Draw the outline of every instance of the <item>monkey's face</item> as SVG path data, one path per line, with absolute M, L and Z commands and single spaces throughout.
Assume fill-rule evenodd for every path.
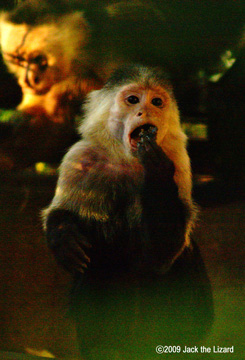
M 116 96 L 114 104 L 110 112 L 109 121 L 109 127 L 112 134 L 124 143 L 125 147 L 133 152 L 137 151 L 137 144 L 140 139 L 139 133 L 143 130 L 147 130 L 151 126 L 155 126 L 157 129 L 157 136 L 156 140 L 158 144 L 162 141 L 168 130 L 169 122 L 170 95 L 160 86 L 152 87 L 146 87 L 135 84 L 131 84 L 123 87 Z
M 66 77 L 69 72 L 70 63 L 66 59 L 63 50 L 63 46 L 59 44 L 57 30 L 54 25 L 45 26 L 29 27 L 24 24 L 17 25 L 7 22 L 2 22 L 1 27 L 1 45 L 3 57 L 10 71 L 16 76 L 23 93 L 30 93 L 39 95 L 47 93 L 54 84 L 59 82 Z

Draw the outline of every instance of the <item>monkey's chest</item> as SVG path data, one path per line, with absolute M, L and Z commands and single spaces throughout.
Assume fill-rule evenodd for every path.
M 79 201 L 80 205 L 79 213 L 81 217 L 103 222 L 108 229 L 117 229 L 117 227 L 125 226 L 126 222 L 134 224 L 141 215 L 141 198 L 139 181 L 131 168 L 122 168 L 110 169 L 111 164 L 104 164 L 98 163 L 91 168 L 87 173 L 83 175 L 80 181 L 79 192 L 81 196 Z

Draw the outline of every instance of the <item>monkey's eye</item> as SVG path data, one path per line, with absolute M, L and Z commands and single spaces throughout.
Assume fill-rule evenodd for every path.
M 39 66 L 40 70 L 43 71 L 47 68 L 47 58 L 43 55 L 38 55 L 34 57 L 33 57 L 31 61 L 29 62 L 35 64 L 38 66 Z
M 152 100 L 152 104 L 157 107 L 161 107 L 163 104 L 163 102 L 161 98 L 153 98 Z
M 126 100 L 128 103 L 133 105 L 139 103 L 139 98 L 138 97 L 134 95 L 130 95 Z

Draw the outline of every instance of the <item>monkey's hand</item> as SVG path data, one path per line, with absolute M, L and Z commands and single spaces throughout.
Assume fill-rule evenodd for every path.
M 91 244 L 87 241 L 86 237 L 82 234 L 81 230 L 81 226 L 78 219 L 75 215 L 70 212 L 66 210 L 56 210 L 51 212 L 48 218 L 47 222 L 47 226 L 46 235 L 48 240 L 48 244 L 51 250 L 54 254 L 58 263 L 59 264 L 68 271 L 74 275 L 77 273 L 84 273 L 84 271 L 87 267 L 90 262 L 90 259 L 86 252 L 91 248 Z
M 146 177 L 150 177 L 152 180 L 155 179 L 162 183 L 164 182 L 173 181 L 174 171 L 174 166 L 172 162 L 166 155 L 160 146 L 156 142 L 156 135 L 157 131 L 156 127 L 152 126 L 147 130 L 143 130 L 139 135 L 140 139 L 137 145 L 138 156 L 145 169 Z
M 142 192 L 142 203 L 143 207 L 142 216 L 142 222 L 146 239 L 145 244 L 146 257 L 149 261 L 148 268 L 158 275 L 162 274 L 169 269 L 178 253 L 182 248 L 185 241 L 186 217 L 186 210 L 184 205 L 178 195 L 178 188 L 174 180 L 174 172 L 175 170 L 173 162 L 168 158 L 160 146 L 158 146 L 152 133 L 148 131 L 144 131 L 138 144 L 138 156 L 144 167 L 145 173 L 145 180 Z

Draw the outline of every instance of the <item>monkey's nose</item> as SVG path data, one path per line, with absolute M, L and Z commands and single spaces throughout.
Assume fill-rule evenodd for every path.
M 35 88 L 35 86 L 39 84 L 40 80 L 40 77 L 38 75 L 35 71 L 30 70 L 26 72 L 26 83 L 27 83 L 29 87 L 34 88 Z

